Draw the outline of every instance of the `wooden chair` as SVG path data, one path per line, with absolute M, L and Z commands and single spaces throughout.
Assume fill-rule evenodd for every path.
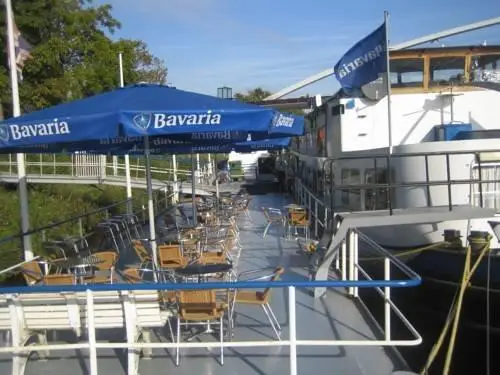
M 70 274 L 54 274 L 44 275 L 41 267 L 38 261 L 34 260 L 22 265 L 20 269 L 22 274 L 25 281 L 28 286 L 37 285 L 70 285 L 74 284 L 74 276 Z
M 174 269 L 181 268 L 185 267 L 188 263 L 187 259 L 183 256 L 181 250 L 180 245 L 163 245 L 158 247 L 159 267 L 165 269 Z
M 261 306 L 278 340 L 280 341 L 281 327 L 276 317 L 271 308 L 269 303 L 271 292 L 271 288 L 266 288 L 263 292 L 259 291 L 243 290 L 234 292 L 233 301 L 231 308 L 231 316 L 233 316 L 236 303 L 237 304 L 241 304 Z M 285 269 L 281 267 L 277 267 L 272 274 L 249 281 L 254 281 L 268 279 L 272 282 L 279 280 Z M 240 276 L 244 274 L 240 274 Z
M 306 208 L 293 208 L 288 211 L 287 222 L 287 229 L 288 237 L 290 237 L 290 232 L 292 228 L 295 228 L 295 232 L 298 229 L 304 229 L 306 241 L 309 237 L 309 230 L 310 222 Z
M 118 260 L 118 254 L 114 251 L 95 252 L 94 256 L 100 259 L 101 263 L 96 264 L 97 274 L 85 277 L 85 282 L 90 283 L 112 283 L 117 281 L 115 273 L 115 266 Z
M 222 365 L 224 360 L 223 351 L 223 345 L 224 339 L 223 328 L 224 306 L 217 303 L 216 290 L 185 290 L 178 293 L 178 302 L 177 339 L 177 344 L 180 344 L 181 338 L 181 326 L 196 325 L 207 325 L 211 322 L 218 322 L 220 329 L 220 361 Z M 180 360 L 180 347 L 176 347 L 176 365 L 179 366 Z
M 144 244 L 142 240 L 132 240 L 132 243 L 134 250 L 139 258 L 141 263 L 141 267 L 146 267 L 147 265 L 152 263 L 152 256 L 149 251 Z

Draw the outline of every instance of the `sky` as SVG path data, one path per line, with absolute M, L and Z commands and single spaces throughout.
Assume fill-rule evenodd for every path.
M 180 89 L 215 95 L 219 86 L 231 87 L 234 93 L 247 91 L 257 87 L 274 92 L 333 66 L 352 45 L 382 24 L 384 9 L 389 12 L 390 45 L 399 43 L 432 33 L 494 17 L 500 17 L 500 1 L 494 0 L 358 0 L 344 1 L 322 0 L 94 0 L 95 4 L 112 4 L 113 14 L 123 25 L 112 37 L 139 39 L 145 41 L 153 54 L 165 60 L 168 70 L 168 83 Z M 482 44 L 485 40 L 489 45 L 500 44 L 500 25 L 440 41 L 436 46 L 447 45 Z M 335 77 L 330 77 L 306 87 L 287 97 L 297 97 L 303 95 L 332 95 L 339 87 Z

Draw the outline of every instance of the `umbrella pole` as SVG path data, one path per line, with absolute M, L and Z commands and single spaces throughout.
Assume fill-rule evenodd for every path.
M 156 233 L 155 226 L 155 217 L 153 199 L 152 179 L 151 172 L 150 148 L 149 141 L 149 136 L 146 135 L 144 138 L 144 149 L 146 169 L 146 179 L 148 200 L 148 204 L 149 226 L 150 231 L 149 240 L 151 245 L 153 262 L 154 270 L 156 271 L 158 268 L 157 260 L 158 262 L 157 253 Z M 153 272 L 156 282 L 157 280 L 157 273 Z
M 192 183 L 192 196 L 193 216 L 193 224 L 196 225 L 197 223 L 196 201 L 196 195 L 195 166 L 195 162 L 194 155 L 191 151 L 191 163 Z

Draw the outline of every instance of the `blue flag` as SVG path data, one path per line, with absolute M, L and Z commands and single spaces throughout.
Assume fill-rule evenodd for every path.
M 386 26 L 385 23 L 372 33 L 354 45 L 337 63 L 334 68 L 336 78 L 344 89 L 352 90 L 359 89 L 363 86 L 378 79 L 380 74 L 387 72 L 387 68 L 386 55 L 387 51 L 386 32 Z

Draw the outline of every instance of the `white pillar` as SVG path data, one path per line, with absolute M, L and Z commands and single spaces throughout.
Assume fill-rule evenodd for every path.
M 172 155 L 172 161 L 173 175 L 174 189 L 173 187 L 174 197 L 174 202 L 177 203 L 179 199 L 179 189 L 177 175 L 177 170 L 176 155 Z
M 126 190 L 126 195 L 128 200 L 127 205 L 127 214 L 133 214 L 132 189 L 131 185 L 130 166 L 130 159 L 128 154 L 124 156 L 125 168 Z M 119 52 L 119 69 L 120 87 L 124 87 L 124 80 L 122 52 Z
M 24 235 L 30 230 L 28 196 L 24 154 L 18 153 L 17 158 L 18 191 L 20 202 L 21 226 L 21 230 L 23 234 L 23 240 L 24 256 L 25 260 L 32 259 L 34 255 L 32 250 L 31 235 Z M 10 70 L 11 87 L 12 91 L 13 117 L 19 117 L 21 113 L 20 106 L 18 82 L 16 57 L 14 39 L 14 31 L 13 16 L 11 0 L 6 0 L 5 3 L 7 22 L 8 50 Z

